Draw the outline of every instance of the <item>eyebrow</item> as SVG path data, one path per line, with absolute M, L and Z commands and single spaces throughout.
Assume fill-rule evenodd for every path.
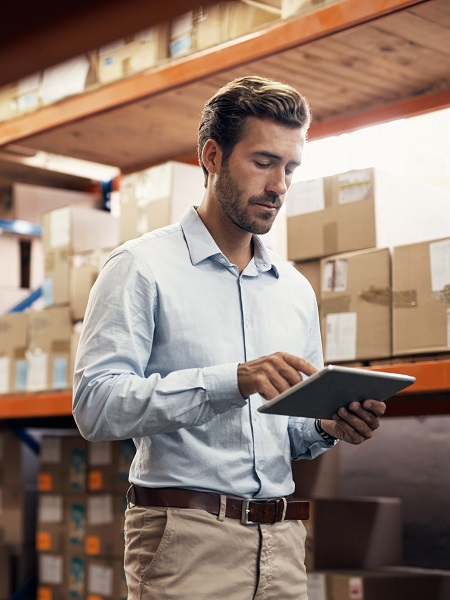
M 279 155 L 266 151 L 257 151 L 252 154 L 259 156 L 270 158 L 280 161 L 283 158 Z M 295 161 L 289 161 L 288 164 L 293 165 L 297 167 L 302 163 Z

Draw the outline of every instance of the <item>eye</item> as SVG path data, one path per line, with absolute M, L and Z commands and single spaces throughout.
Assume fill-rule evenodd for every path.
M 264 162 L 255 161 L 256 166 L 261 169 L 266 169 L 270 167 L 272 165 L 269 163 L 262 163 Z

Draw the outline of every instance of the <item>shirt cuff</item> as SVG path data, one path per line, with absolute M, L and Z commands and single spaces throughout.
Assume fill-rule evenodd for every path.
M 214 409 L 219 414 L 233 408 L 240 408 L 246 405 L 247 400 L 243 398 L 238 386 L 237 369 L 239 363 L 229 363 L 217 366 L 203 368 L 204 381 L 208 398 Z

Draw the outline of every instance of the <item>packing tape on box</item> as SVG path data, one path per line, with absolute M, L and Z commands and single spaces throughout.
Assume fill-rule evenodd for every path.
M 438 291 L 432 293 L 432 297 L 437 300 L 444 303 L 450 303 L 450 284 L 446 284 L 442 290 Z
M 324 255 L 330 255 L 338 253 L 338 225 L 336 221 L 334 221 L 324 225 L 323 229 L 323 233 Z
M 369 286 L 369 287 L 360 291 L 359 296 L 361 298 L 367 302 L 384 306 L 390 306 L 392 299 L 392 293 L 391 289 L 387 286 Z
M 69 353 L 70 351 L 70 340 L 54 340 L 51 344 L 51 351 L 56 354 L 57 353 Z
M 351 296 L 347 294 L 321 300 L 321 314 L 326 315 L 332 313 L 339 313 L 350 312 Z
M 417 294 L 416 290 L 403 290 L 401 291 L 393 291 L 392 296 L 393 304 L 394 308 L 408 308 L 417 306 Z

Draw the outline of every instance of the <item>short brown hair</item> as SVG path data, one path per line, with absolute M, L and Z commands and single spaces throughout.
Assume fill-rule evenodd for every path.
M 233 80 L 217 91 L 211 99 L 207 101 L 203 109 L 199 125 L 198 148 L 198 155 L 205 177 L 205 187 L 208 179 L 208 172 L 203 163 L 201 156 L 204 145 L 208 139 L 214 139 L 222 149 L 224 163 L 228 160 L 235 146 L 241 139 L 245 130 L 245 122 L 247 117 L 251 116 L 263 119 L 269 119 L 290 127 L 299 127 L 307 130 L 310 124 L 311 116 L 310 109 L 307 101 L 296 89 L 289 85 L 258 76 L 247 76 Z

